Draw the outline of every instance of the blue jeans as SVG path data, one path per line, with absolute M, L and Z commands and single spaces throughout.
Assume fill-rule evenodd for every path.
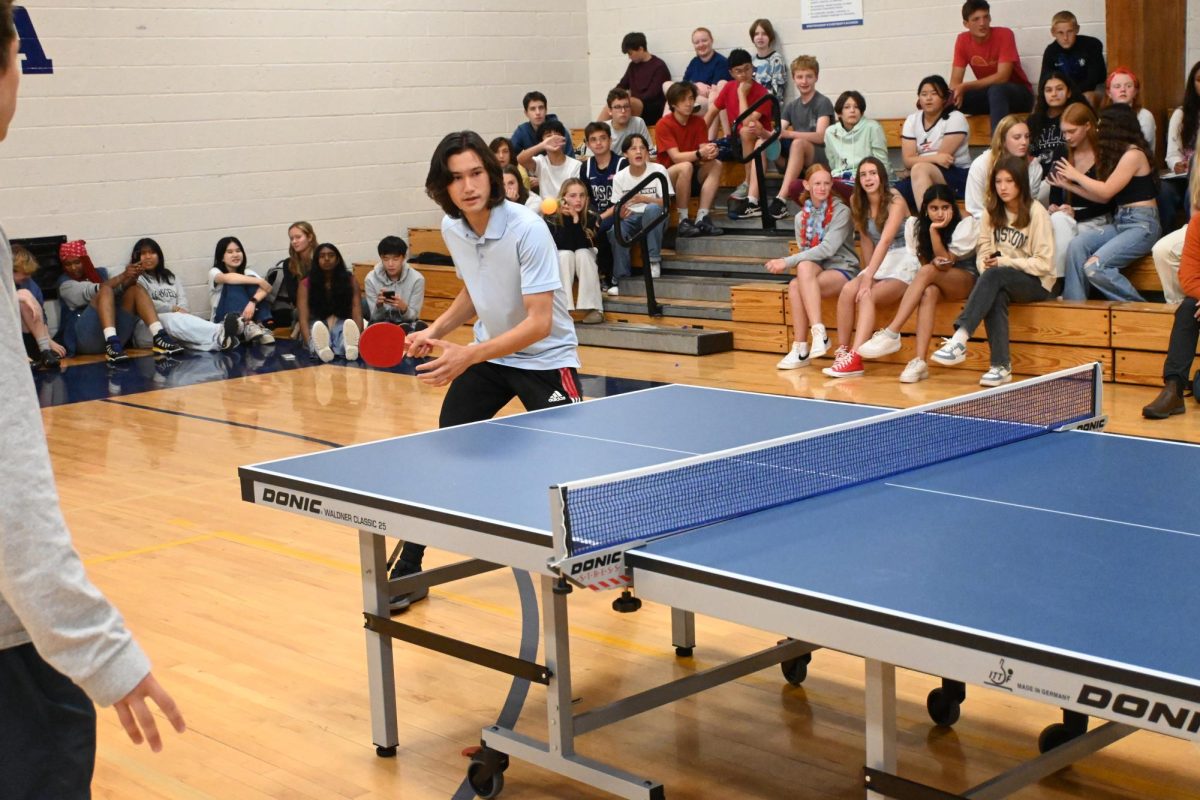
M 623 236 L 628 240 L 663 215 L 663 207 L 655 204 L 647 204 L 645 210 L 639 214 L 635 213 L 620 222 Z M 615 238 L 615 228 L 610 232 L 613 254 L 613 280 L 631 276 L 630 250 L 620 245 Z M 661 262 L 661 246 L 665 225 L 658 225 L 646 237 L 649 250 L 649 258 L 651 262 Z
M 982 89 L 971 90 L 965 93 L 959 110 L 966 114 L 989 114 L 993 132 L 1003 118 L 1011 113 L 1032 111 L 1034 100 L 1033 93 L 1023 85 L 1011 82 L 994 84 Z
M 1082 231 L 1070 244 L 1067 251 L 1063 298 L 1069 300 L 1087 300 L 1089 286 L 1094 287 L 1106 298 L 1117 301 L 1144 301 L 1142 297 L 1120 271 L 1134 260 L 1149 253 L 1161 234 L 1157 208 L 1147 207 L 1119 207 L 1114 216 L 1114 222 L 1099 229 Z M 1095 263 L 1085 265 L 1092 256 L 1098 259 Z
M 224 316 L 230 312 L 240 316 L 259 287 L 247 284 L 224 284 L 217 304 L 210 319 L 215 322 L 223 320 Z M 257 306 L 252 319 L 261 324 L 271 318 L 271 311 L 268 303 L 264 302 Z

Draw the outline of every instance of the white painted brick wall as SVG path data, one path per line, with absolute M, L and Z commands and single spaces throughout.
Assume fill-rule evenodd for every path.
M 1186 62 L 1189 70 L 1193 64 L 1200 60 L 1200 0 L 1187 0 Z
M 955 36 L 962 31 L 961 0 L 865 0 L 863 26 L 803 31 L 798 0 L 764 0 L 751 6 L 719 0 L 661 0 L 655 4 L 637 0 L 589 1 L 588 38 L 591 55 L 591 105 L 598 109 L 607 93 L 623 73 L 627 60 L 620 52 L 620 38 L 630 30 L 646 32 L 651 52 L 665 59 L 675 77 L 680 77 L 693 55 L 689 33 L 700 24 L 713 30 L 717 50 L 726 54 L 736 46 L 753 52 L 748 33 L 749 23 L 760 16 L 771 20 L 779 36 L 778 45 L 787 62 L 801 54 L 816 55 L 821 65 L 819 90 L 834 100 L 845 89 L 857 89 L 866 96 L 870 117 L 900 117 L 912 112 L 918 80 L 934 72 L 949 78 Z M 1082 32 L 1104 40 L 1104 0 L 1075 0 L 1052 4 L 1042 0 L 993 0 L 993 24 L 1014 28 L 1024 70 L 1035 81 L 1045 46 L 1050 43 L 1050 19 L 1059 6 L 1068 7 L 1078 16 Z
M 86 239 L 99 266 L 123 266 L 135 239 L 149 234 L 159 240 L 197 310 L 208 307 L 204 282 L 217 238 L 231 233 L 244 240 L 252 267 L 263 271 L 287 253 L 286 225 L 301 218 L 313 222 L 321 240 L 337 243 L 348 260 L 373 260 L 379 237 L 437 224 L 441 214 L 422 191 L 431 150 L 445 131 L 470 127 L 485 136 L 508 135 L 524 118 L 519 101 L 527 89 L 539 88 L 570 127 L 587 122 L 586 10 L 548 0 L 287 0 L 209 0 L 186 9 L 162 0 L 128 0 L 79 4 L 56 0 L 26 0 L 27 7 L 55 74 L 23 76 L 18 114 L 1 152 L 0 220 L 11 237 L 61 234 Z

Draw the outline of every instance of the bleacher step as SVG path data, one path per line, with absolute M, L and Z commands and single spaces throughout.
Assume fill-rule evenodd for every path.
M 745 283 L 745 278 L 733 277 L 675 275 L 665 271 L 662 276 L 654 281 L 655 293 L 660 302 L 668 300 L 683 301 L 697 300 L 719 302 L 728 305 L 731 301 L 731 287 Z M 639 276 L 620 280 L 621 298 L 639 295 L 644 289 L 644 280 Z M 674 262 L 667 261 L 665 265 L 669 270 Z
M 576 332 L 580 345 L 699 356 L 733 350 L 733 335 L 730 331 L 661 325 L 655 325 L 620 322 L 608 322 L 594 325 L 576 325 Z
M 732 308 L 730 302 L 669 299 L 658 296 L 656 291 L 656 298 L 661 306 L 665 317 L 685 317 L 695 319 L 720 320 L 732 320 Z M 646 313 L 646 296 L 622 295 L 618 297 L 606 297 L 604 301 L 604 310 L 608 313 L 633 313 L 642 314 Z
M 677 257 L 692 255 L 713 256 L 724 256 L 761 259 L 760 263 L 772 258 L 786 256 L 789 250 L 786 237 L 775 238 L 751 235 L 728 234 L 718 237 L 677 238 L 675 248 Z M 755 223 L 761 226 L 761 220 L 745 220 L 740 222 Z M 721 225 L 725 226 L 725 221 L 721 220 Z

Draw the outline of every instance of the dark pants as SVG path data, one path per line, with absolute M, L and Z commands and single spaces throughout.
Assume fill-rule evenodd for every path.
M 981 322 L 985 322 L 991 352 L 990 363 L 994 366 L 1010 366 L 1008 307 L 1010 303 L 1027 303 L 1048 299 L 1051 295 L 1042 285 L 1038 278 L 1013 267 L 995 267 L 982 272 L 971 292 L 961 314 L 955 322 L 955 327 L 963 329 L 971 336 Z
M 230 312 L 240 317 L 245 307 L 251 300 L 258 287 L 247 284 L 224 284 L 222 290 L 219 301 L 213 311 L 212 320 L 219 322 Z M 271 318 L 271 311 L 267 303 L 263 303 L 257 306 L 252 320 L 262 324 Z
M 0 795 L 7 800 L 79 800 L 89 798 L 96 752 L 96 714 L 91 702 L 81 689 L 47 664 L 30 643 L 0 651 Z
M 994 84 L 983 89 L 971 90 L 965 93 L 959 110 L 966 114 L 989 114 L 993 132 L 1003 118 L 1012 113 L 1032 111 L 1034 99 L 1033 94 L 1021 84 L 1008 82 L 1000 84 Z
M 516 396 L 528 412 L 582 401 L 577 372 L 574 368 L 543 370 L 529 370 L 486 362 L 473 365 L 452 382 L 443 401 L 438 427 L 445 428 L 490 419 Z M 398 560 L 410 567 L 420 567 L 425 549 L 424 545 L 405 542 Z
M 1169 379 L 1176 379 L 1181 390 L 1186 386 L 1200 338 L 1200 321 L 1196 320 L 1197 301 L 1194 297 L 1185 296 L 1176 311 L 1163 370 L 1164 382 Z
M 1161 225 L 1161 236 L 1175 231 L 1179 226 L 1176 221 L 1179 212 L 1183 211 L 1183 224 L 1187 224 L 1191 214 L 1191 204 L 1189 200 L 1189 181 L 1180 179 L 1162 180 L 1158 197 L 1158 206 Z

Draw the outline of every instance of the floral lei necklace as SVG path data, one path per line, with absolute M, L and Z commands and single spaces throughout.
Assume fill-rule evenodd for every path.
M 799 228 L 802 232 L 802 237 L 799 243 L 801 249 L 805 250 L 815 246 L 823 240 L 825 229 L 833 217 L 834 204 L 831 197 L 824 203 L 824 214 L 819 213 L 820 209 L 814 205 L 811 198 L 805 201 L 801 215 Z M 814 215 L 814 210 L 819 212 Z

